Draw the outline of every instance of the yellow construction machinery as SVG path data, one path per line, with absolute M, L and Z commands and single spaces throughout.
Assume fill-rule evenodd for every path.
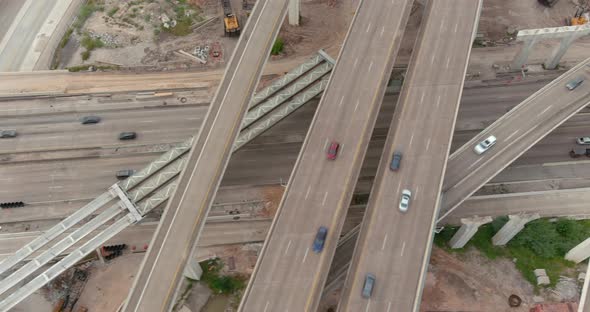
M 224 28 L 226 36 L 239 36 L 240 32 L 240 28 L 239 23 L 237 16 L 233 12 L 231 6 L 230 0 L 222 0 L 223 9 L 224 13 Z

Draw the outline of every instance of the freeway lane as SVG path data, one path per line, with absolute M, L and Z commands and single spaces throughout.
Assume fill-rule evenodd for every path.
M 483 185 L 520 156 L 528 149 L 577 112 L 590 104 L 590 83 L 584 83 L 571 92 L 565 87 L 566 83 L 574 78 L 583 77 L 587 82 L 590 78 L 590 57 L 576 66 L 535 93 L 473 138 L 452 154 L 449 158 L 447 172 L 445 176 L 443 188 L 444 194 L 439 218 L 443 219 L 455 208 Z M 493 134 L 498 140 L 495 146 L 482 155 L 475 154 L 473 149 L 476 144 Z
M 339 307 L 339 311 L 418 311 L 433 238 L 433 233 L 439 205 L 439 196 L 459 105 L 472 42 L 477 28 L 482 0 L 439 0 L 429 2 L 426 7 L 417 43 L 413 53 L 385 146 L 351 265 Z M 374 274 L 376 281 L 372 296 L 368 299 L 361 296 L 366 274 Z M 398 207 L 403 189 L 411 190 L 412 196 L 407 213 L 400 212 Z M 394 151 L 402 153 L 401 168 L 396 172 L 391 172 L 389 168 Z
M 288 0 L 259 0 L 256 4 L 228 64 L 223 78 L 196 139 L 195 139 L 185 167 L 180 177 L 177 189 L 169 200 L 149 249 L 137 275 L 123 310 L 127 312 L 134 311 L 169 311 L 172 307 L 176 290 L 182 277 L 182 273 L 195 241 L 197 242 L 209 210 L 228 163 L 233 143 L 238 135 L 240 124 L 248 108 L 248 104 L 256 87 L 272 44 L 278 32 L 287 8 Z
M 391 1 L 361 1 L 340 53 L 329 83 L 324 93 L 290 180 L 288 187 L 274 221 L 239 309 L 247 312 L 292 311 L 315 311 L 319 301 L 336 245 L 368 145 L 390 73 L 399 49 L 400 43 L 413 1 L 409 0 Z M 329 228 L 326 244 L 322 253 L 317 254 L 310 250 L 314 236 L 321 224 Z M 340 150 L 337 160 L 331 161 L 326 159 L 327 148 L 331 141 L 340 142 Z
M 35 47 L 32 46 L 35 38 L 52 10 L 59 0 L 46 0 L 42 1 L 26 0 L 13 21 L 11 26 L 0 42 L 0 72 L 19 71 L 23 62 L 29 51 Z

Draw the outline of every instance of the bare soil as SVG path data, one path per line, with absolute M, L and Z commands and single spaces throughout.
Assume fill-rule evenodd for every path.
M 489 260 L 483 256 L 476 250 L 472 249 L 463 254 L 450 254 L 439 248 L 434 246 L 427 276 L 421 304 L 421 311 L 471 311 L 486 312 L 515 311 L 528 312 L 532 304 L 533 288 L 521 275 L 510 260 L 503 259 Z M 523 302 L 520 308 L 511 308 L 508 304 L 508 297 L 513 294 L 518 295 Z
M 76 306 L 85 306 L 91 311 L 115 311 L 120 306 L 127 296 L 133 282 L 134 277 L 138 270 L 142 260 L 144 253 L 134 254 L 130 253 L 125 254 L 110 261 L 105 264 L 95 261 L 89 271 L 89 278 Z

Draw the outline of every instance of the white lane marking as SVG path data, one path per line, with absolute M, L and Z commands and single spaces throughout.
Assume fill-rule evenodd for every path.
M 324 151 L 327 147 L 329 139 L 326 139 L 324 146 Z
M 361 102 L 357 100 L 357 103 L 356 103 L 354 111 L 356 112 L 357 109 L 360 103 Z
M 445 68 L 448 68 L 449 66 L 450 61 L 451 57 L 449 56 L 446 61 Z
M 401 184 L 398 184 L 398 189 L 397 187 L 396 193 L 399 193 L 400 187 L 401 189 Z
M 322 204 L 322 206 L 324 206 L 328 195 L 328 192 L 326 192 L 323 199 Z
M 414 134 L 412 134 L 409 144 L 411 146 L 413 140 Z
M 549 105 L 548 107 L 543 110 L 540 114 L 541 115 L 548 111 L 553 105 Z
M 457 22 L 455 25 L 454 29 L 454 33 L 456 33 L 457 32 L 459 23 Z
M 480 158 L 477 160 L 468 167 L 468 169 L 472 168 L 474 166 L 484 158 Z
M 431 58 L 431 66 L 434 62 L 435 56 L 437 54 L 433 54 Z
M 388 236 L 388 234 L 386 234 L 382 244 L 382 246 L 381 250 L 384 250 L 385 248 Z
M 192 118 L 187 118 L 187 120 L 199 120 L 202 118 L 198 117 L 190 117 Z
M 284 253 L 284 255 L 287 255 L 287 253 L 291 245 L 292 241 L 293 240 L 289 240 L 288 244 Z
M 413 195 L 413 199 L 416 200 L 418 193 L 418 192 L 420 188 L 418 187 L 417 187 Z
M 62 186 L 51 186 L 48 188 L 53 189 L 60 189 L 65 187 Z
M 366 31 L 368 33 L 370 29 L 372 24 L 370 23 L 369 23 L 367 28 Z
M 507 141 L 519 132 L 519 130 L 517 130 L 515 131 L 506 138 Z
M 265 306 L 264 311 L 265 312 L 267 311 L 269 305 L 269 301 L 267 301 Z
M 425 96 L 425 92 L 422 92 L 422 94 L 420 100 L 420 104 L 422 104 Z
M 392 303 L 390 302 L 388 302 L 387 312 L 390 312 L 391 307 Z
M 354 62 L 353 67 L 353 68 L 357 68 L 356 67 L 358 63 L 358 57 L 357 57 Z
M 431 140 L 431 138 L 429 138 L 427 142 L 426 149 L 427 152 L 429 149 L 430 144 Z
M 306 199 L 307 199 L 309 195 L 311 190 L 311 186 L 309 186 L 306 193 L 305 198 Z
M 140 121 L 140 123 L 152 123 L 156 121 L 153 120 L 147 120 L 143 121 Z
M 402 245 L 402 248 L 400 253 L 400 257 L 403 257 L 405 249 L 406 244 L 405 240 Z
M 372 63 L 370 63 L 368 71 L 370 72 L 373 66 L 373 61 L 370 62 Z
M 370 303 L 371 303 L 370 298 L 367 304 L 367 308 L 366 306 L 365 312 L 368 312 L 369 311 Z
M 436 106 L 437 110 L 439 108 L 440 100 L 441 100 L 441 96 L 440 93 L 437 97 Z
M 380 37 L 382 37 L 384 33 L 385 29 L 385 28 L 383 25 L 381 32 L 380 33 Z
M 309 247 L 308 247 L 305 252 L 302 262 L 303 264 L 305 261 L 309 251 Z
M 340 101 L 338 106 L 341 107 L 341 105 L 342 105 L 344 100 L 344 96 L 343 95 Z

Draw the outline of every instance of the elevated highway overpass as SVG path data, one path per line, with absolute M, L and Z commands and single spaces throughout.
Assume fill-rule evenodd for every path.
M 440 0 L 429 2 L 426 7 L 420 31 L 390 128 L 367 207 L 339 306 L 339 311 L 419 311 L 423 285 L 428 266 L 439 204 L 439 196 L 459 105 L 471 47 L 477 28 L 482 1 L 464 0 Z M 376 279 L 372 295 L 368 298 L 361 296 L 367 274 L 372 274 Z M 401 212 L 400 199 L 404 190 L 409 190 L 411 194 L 408 211 Z M 394 172 L 390 169 L 393 153 L 402 153 L 400 169 Z
M 238 311 L 314 311 L 317 307 L 337 242 L 366 151 L 388 80 L 399 49 L 400 43 L 413 0 L 379 2 L 361 0 L 342 48 L 328 85 L 323 95 L 291 177 L 282 201 Z M 329 229 L 323 253 L 317 254 L 310 249 L 319 226 L 325 226 Z M 340 146 L 336 160 L 327 160 L 326 153 L 331 142 L 339 142 Z
M 186 262 L 199 236 L 233 149 L 233 144 L 237 137 L 242 120 L 247 110 L 272 44 L 278 32 L 286 12 L 287 0 L 262 1 L 257 2 L 250 16 L 226 69 L 198 136 L 194 141 L 184 169 L 178 181 L 178 186 L 169 200 L 165 211 L 145 257 L 123 309 L 127 312 L 136 311 L 167 311 L 171 309 L 174 302 L 175 293 L 179 285 Z
M 586 59 L 561 76 L 550 83 L 518 105 L 455 151 L 449 158 L 443 186 L 443 198 L 439 220 L 442 220 L 461 203 L 545 136 L 576 113 L 590 104 L 590 83 L 583 84 L 571 92 L 564 85 L 575 78 L 584 78 L 587 82 L 590 77 L 590 59 Z M 481 155 L 477 155 L 473 150 L 474 146 L 490 135 L 494 135 L 498 139 L 497 144 Z

